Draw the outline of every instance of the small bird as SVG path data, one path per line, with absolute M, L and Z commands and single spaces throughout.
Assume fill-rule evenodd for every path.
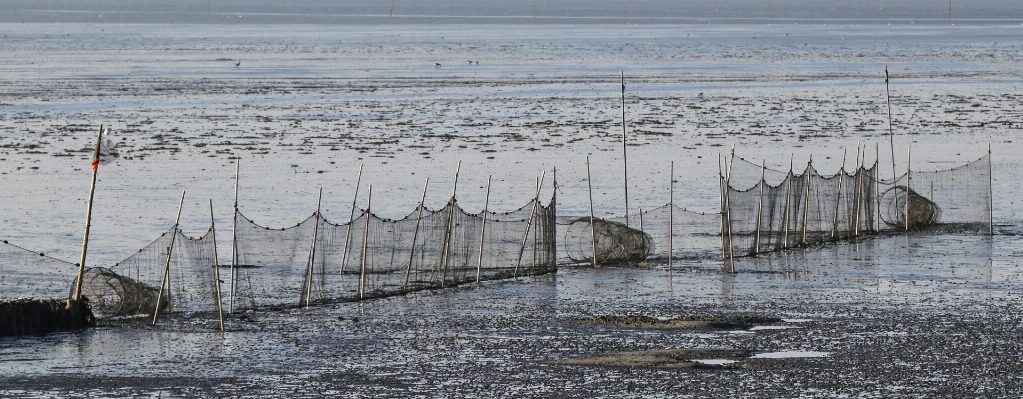
M 238 67 L 239 67 L 241 62 L 240 61 L 236 63 L 235 66 Z
M 435 65 L 433 66 L 437 67 L 441 66 L 441 63 L 438 62 L 433 64 Z
M 466 61 L 469 63 L 467 64 L 473 64 L 473 61 L 471 60 Z

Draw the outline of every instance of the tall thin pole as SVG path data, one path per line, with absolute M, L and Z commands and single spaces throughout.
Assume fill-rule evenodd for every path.
M 590 170 L 589 155 L 586 158 L 587 179 L 589 200 L 590 220 L 591 239 L 592 251 L 592 263 L 594 268 L 598 267 L 597 260 L 596 251 L 595 228 L 594 212 L 592 192 L 592 182 Z
M 763 205 L 763 201 L 766 182 L 765 180 L 766 172 L 766 159 L 762 159 L 762 174 L 760 182 L 760 191 L 758 205 L 758 209 L 756 225 L 756 232 L 754 246 L 754 253 L 759 254 L 761 235 Z
M 172 256 L 172 252 L 178 231 L 181 212 L 185 195 L 185 191 L 183 190 L 174 226 L 173 225 L 170 247 L 168 248 L 166 262 L 160 289 L 158 294 L 152 325 L 155 326 L 157 321 L 164 289 L 165 286 L 169 286 L 169 272 Z
M 392 0 L 391 9 L 390 7 L 389 17 L 393 16 L 393 12 L 395 0 Z
M 213 259 L 214 277 L 217 299 L 217 304 L 220 323 L 220 328 L 221 332 L 225 332 L 221 292 L 220 284 L 221 284 L 219 272 L 219 260 L 217 252 L 216 239 L 215 225 L 212 199 L 210 199 L 211 232 L 213 247 Z
M 726 180 L 726 176 L 722 166 L 722 158 L 721 153 L 718 153 L 719 183 L 719 197 L 720 215 L 721 215 L 719 227 L 719 236 L 721 237 L 722 259 L 727 259 L 727 249 L 725 225 L 725 218 L 727 217 L 725 200 Z
M 240 157 L 236 161 L 236 184 L 234 192 L 233 218 L 232 235 L 232 250 L 231 255 L 230 284 L 229 313 L 233 314 L 234 308 L 234 301 L 236 289 L 236 282 L 237 278 L 236 271 L 237 247 L 237 222 L 239 209 L 238 208 L 238 200 L 240 168 Z
M 365 299 L 365 281 L 367 262 L 368 241 L 369 233 L 369 223 L 372 216 L 371 211 L 371 207 L 372 185 L 369 185 L 368 192 L 367 207 L 364 213 L 366 219 L 363 244 L 361 259 L 360 282 L 359 289 L 360 300 Z
M 624 73 L 622 70 L 621 75 L 621 98 L 622 108 L 623 148 L 623 169 L 624 181 L 625 203 L 625 217 L 626 227 L 629 227 L 629 210 L 628 199 L 629 201 L 628 190 L 627 163 L 626 123 L 625 114 L 625 94 Z
M 893 184 L 895 184 L 896 176 L 895 156 L 894 147 L 894 139 L 892 125 L 891 106 L 890 102 L 889 83 L 889 76 L 886 64 L 885 69 L 886 97 L 888 112 L 888 124 L 892 158 L 893 172 Z
M 306 308 L 310 305 L 314 271 L 316 260 L 315 261 L 318 236 L 318 228 L 320 223 L 321 215 L 322 188 L 319 188 L 317 207 L 314 223 L 313 241 L 312 242 L 307 270 L 305 304 Z
M 784 225 L 783 230 L 784 232 L 782 248 L 787 248 L 789 245 L 789 228 L 791 212 L 790 209 L 790 201 L 791 187 L 793 183 L 793 162 L 794 154 L 790 154 L 790 169 L 785 179 L 786 185 L 785 207 L 784 216 Z
M 861 143 L 857 142 L 856 165 L 856 190 L 854 194 L 854 215 L 853 219 L 854 225 L 854 236 L 859 236 L 860 217 L 860 213 L 862 209 L 860 205 L 862 200 L 862 184 L 863 161 L 861 157 L 864 155 L 861 149 Z
M 805 195 L 804 201 L 803 220 L 802 244 L 807 244 L 808 208 L 810 191 L 811 175 L 813 174 L 812 161 L 812 155 L 811 153 L 809 160 L 806 170 Z
M 833 223 L 832 234 L 832 239 L 837 238 L 838 224 L 838 217 L 840 206 L 842 194 L 844 187 L 844 178 L 845 172 L 844 167 L 846 160 L 847 153 L 847 149 L 843 149 L 843 162 L 838 173 L 839 173 L 839 189 L 837 194 L 836 201 Z
M 476 282 L 480 283 L 482 265 L 483 251 L 485 240 L 486 226 L 488 211 L 490 187 L 491 187 L 491 180 L 492 176 L 488 175 L 488 181 L 484 208 L 482 213 L 483 217 L 480 239 L 479 253 L 478 260 Z
M 911 186 L 911 171 L 910 167 L 911 159 L 911 145 L 907 145 L 907 169 L 906 175 L 907 179 L 906 184 L 906 190 L 905 213 L 905 228 L 908 233 L 910 226 L 910 216 Z
M 82 249 L 79 265 L 78 277 L 76 281 L 74 299 L 76 303 L 80 300 L 81 294 L 82 281 L 84 277 L 84 273 L 88 244 L 90 230 L 91 224 L 92 208 L 97 179 L 101 144 L 102 140 L 103 126 L 100 125 L 97 135 L 97 140 L 94 151 L 94 156 L 91 163 L 92 171 L 92 180 L 87 208 L 86 223 L 84 234 Z
M 673 226 L 674 222 L 673 213 L 674 208 L 673 201 L 673 188 L 674 184 L 673 177 L 673 161 L 670 162 L 669 177 L 669 229 L 668 252 L 668 261 L 669 283 L 671 285 L 672 277 L 672 268 L 673 236 Z
M 874 192 L 875 206 L 875 212 L 877 227 L 876 231 L 880 232 L 882 220 L 881 222 L 880 200 L 881 202 L 880 195 L 879 182 L 880 178 L 879 163 L 880 165 L 879 152 L 879 143 L 875 143 L 875 165 L 874 178 L 875 188 Z M 893 183 L 894 186 L 894 180 Z
M 450 201 L 448 202 L 447 219 L 445 228 L 444 245 L 441 263 L 442 268 L 441 281 L 441 287 L 443 288 L 446 284 L 446 272 L 448 268 L 448 264 L 450 252 L 450 244 L 453 232 L 453 217 L 455 208 L 457 204 L 456 196 L 457 190 L 457 183 L 459 175 L 461 162 L 460 159 L 456 167 L 456 172 L 453 184 L 453 189 Z
M 517 277 L 518 271 L 520 267 L 522 258 L 534 217 L 536 213 L 536 209 L 539 202 L 538 200 L 540 192 L 545 175 L 545 169 L 537 183 L 536 192 L 534 199 L 530 216 L 527 222 L 526 230 L 524 234 L 514 272 L 513 277 Z
M 731 158 L 728 162 L 726 170 L 725 189 L 725 196 L 726 212 L 727 216 L 726 221 L 726 225 L 728 233 L 728 256 L 730 263 L 731 273 L 735 274 L 734 263 L 734 247 L 732 239 L 730 205 L 730 181 L 731 169 L 734 164 L 734 143 L 733 145 L 731 154 Z
M 342 278 L 344 273 L 347 256 L 348 248 L 350 244 L 350 240 L 353 221 L 354 223 L 354 215 L 360 186 L 362 173 L 364 164 L 360 164 L 360 165 L 355 192 L 353 196 L 350 218 L 348 224 L 344 247 L 341 261 L 340 274 Z
M 992 157 L 991 146 L 989 142 L 988 148 L 989 170 L 989 234 L 993 236 L 993 184 L 992 161 Z
M 415 255 L 415 248 L 417 240 L 420 224 L 425 206 L 425 197 L 427 192 L 429 181 L 429 177 L 427 177 L 424 186 L 421 202 L 419 206 L 417 219 L 412 242 L 409 261 L 407 267 L 405 279 L 403 287 L 403 291 L 407 290 L 412 265 Z

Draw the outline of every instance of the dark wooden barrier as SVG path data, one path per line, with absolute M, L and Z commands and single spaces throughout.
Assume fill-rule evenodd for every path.
M 78 329 L 93 325 L 94 321 L 87 301 L 77 302 L 64 299 L 48 299 L 44 300 L 30 299 L 19 299 L 8 301 L 0 301 L 0 337 L 39 334 L 44 334 L 56 331 Z

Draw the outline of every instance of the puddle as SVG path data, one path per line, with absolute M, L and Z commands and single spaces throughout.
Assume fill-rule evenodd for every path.
M 774 359 L 797 358 L 817 358 L 829 356 L 830 352 L 800 351 L 781 351 L 777 352 L 768 352 L 755 354 L 750 358 Z
M 738 360 L 722 359 L 693 359 L 693 361 L 701 364 L 714 365 L 725 365 L 738 362 Z
M 814 320 L 812 319 L 784 319 L 783 317 L 782 321 L 788 323 L 804 323 L 811 322 Z
M 775 330 L 796 329 L 800 328 L 802 327 L 792 326 L 755 326 L 751 328 L 750 327 L 750 331 L 763 330 Z

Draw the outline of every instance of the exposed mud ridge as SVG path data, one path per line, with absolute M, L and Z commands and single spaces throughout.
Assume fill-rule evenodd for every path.
M 738 366 L 740 361 L 746 359 L 755 352 L 748 350 L 694 348 L 696 349 L 679 349 L 628 351 L 558 361 L 556 364 L 590 366 L 618 367 L 657 368 L 684 369 L 711 369 L 734 368 Z M 715 364 L 709 364 L 696 361 L 695 359 L 717 359 L 735 361 L 735 363 Z
M 603 315 L 580 320 L 584 323 L 607 325 L 618 327 L 648 329 L 675 329 L 698 330 L 746 330 L 758 325 L 771 325 L 781 323 L 783 319 L 770 317 L 741 315 L 729 316 L 682 316 L 670 319 L 660 319 L 648 316 L 638 315 Z

